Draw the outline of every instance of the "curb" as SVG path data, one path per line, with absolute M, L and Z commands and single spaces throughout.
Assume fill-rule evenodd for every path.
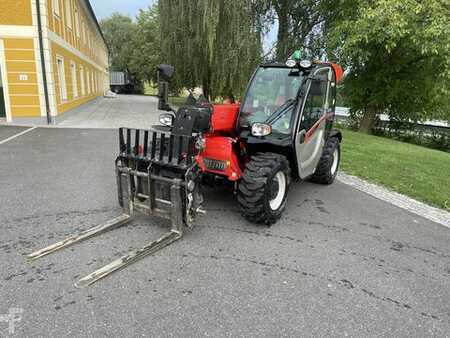
M 383 201 L 387 202 L 400 208 L 427 219 L 444 226 L 450 229 L 450 212 L 430 206 L 409 197 L 372 183 L 366 181 L 354 176 L 339 172 L 337 178 L 341 182 L 363 192 Z

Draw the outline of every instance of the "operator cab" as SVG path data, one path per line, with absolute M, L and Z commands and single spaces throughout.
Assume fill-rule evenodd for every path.
M 291 120 L 292 114 L 298 94 L 299 89 L 303 81 L 304 76 L 304 72 L 297 69 L 292 69 L 280 63 L 262 65 L 256 70 L 248 88 L 245 98 L 242 104 L 239 119 L 239 128 L 245 130 L 250 130 L 254 123 L 269 124 L 272 128 L 272 133 L 289 135 L 291 128 Z
M 263 151 L 269 151 L 283 154 L 289 158 L 295 172 L 302 178 L 310 176 L 314 171 L 320 158 L 321 150 L 331 131 L 335 108 L 336 83 L 342 76 L 342 69 L 337 65 L 330 63 L 319 63 L 301 59 L 301 54 L 298 50 L 285 64 L 279 63 L 262 64 L 254 73 L 241 106 L 237 126 L 241 139 L 245 140 L 251 153 Z

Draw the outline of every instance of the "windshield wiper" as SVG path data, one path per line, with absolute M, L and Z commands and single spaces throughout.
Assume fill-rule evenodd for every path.
M 276 120 L 279 116 L 281 116 L 284 111 L 292 105 L 293 105 L 296 100 L 294 99 L 288 99 L 285 103 L 276 109 L 263 123 L 270 124 Z

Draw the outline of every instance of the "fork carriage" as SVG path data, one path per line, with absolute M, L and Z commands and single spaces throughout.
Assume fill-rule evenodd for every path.
M 75 285 L 79 287 L 85 287 L 134 262 L 161 249 L 182 237 L 184 233 L 185 227 L 192 228 L 195 216 L 199 213 L 205 213 L 201 206 L 203 200 L 200 190 L 200 173 L 194 157 L 195 148 L 193 136 L 169 134 L 161 131 L 119 128 L 119 155 L 115 161 L 118 198 L 123 214 L 105 223 L 79 233 L 31 254 L 26 257 L 32 260 L 42 257 L 130 222 L 136 213 L 159 217 L 170 220 L 171 224 L 170 231 L 162 236 L 158 240 L 150 242 L 142 248 L 135 250 L 86 276 L 80 279 Z
M 132 214 L 135 210 L 148 215 L 154 215 L 171 220 L 173 228 L 181 230 L 184 226 L 192 227 L 194 218 L 197 213 L 202 212 L 201 205 L 202 200 L 200 192 L 199 171 L 194 157 L 195 153 L 193 136 L 169 134 L 159 131 L 119 128 L 119 141 L 120 153 L 116 161 L 116 169 L 119 203 L 123 208 L 125 213 Z

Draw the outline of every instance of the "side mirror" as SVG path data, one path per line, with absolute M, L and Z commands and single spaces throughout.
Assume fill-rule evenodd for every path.
M 174 73 L 174 67 L 170 65 L 162 64 L 161 64 L 157 66 L 158 78 L 158 80 L 163 79 L 168 80 L 172 78 Z
M 174 67 L 170 65 L 166 65 L 162 64 L 162 65 L 157 66 L 157 70 L 158 92 L 158 109 L 166 111 L 173 111 L 173 110 L 168 103 L 168 81 L 173 75 L 174 71 Z

